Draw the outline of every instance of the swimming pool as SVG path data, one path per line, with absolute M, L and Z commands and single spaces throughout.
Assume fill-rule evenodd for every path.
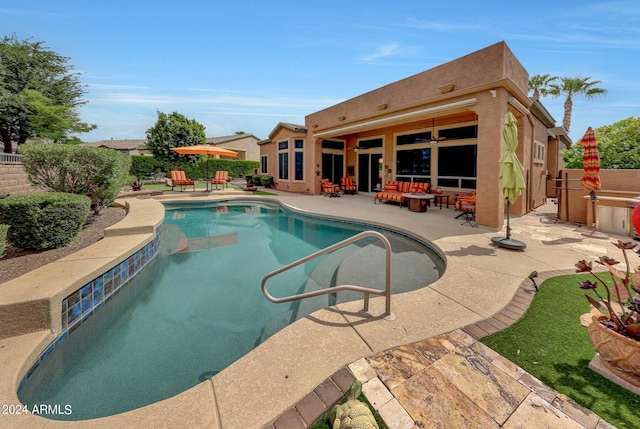
M 167 205 L 160 251 L 155 259 L 102 309 L 89 318 L 42 362 L 18 394 L 24 404 L 71 405 L 72 415 L 52 415 L 55 419 L 78 420 L 111 415 L 146 405 L 175 395 L 211 377 L 251 350 L 288 324 L 318 309 L 352 299 L 363 299 L 361 294 L 340 293 L 287 304 L 275 304 L 268 301 L 259 289 L 262 277 L 274 269 L 371 227 L 364 225 L 325 220 L 282 209 L 278 204 L 238 201 L 202 206 L 192 204 L 187 206 Z M 383 288 L 383 249 L 373 240 L 365 239 L 271 280 L 269 289 L 274 295 L 283 296 L 314 288 L 346 283 Z M 443 261 L 425 245 L 407 237 L 382 231 L 390 240 L 394 251 L 393 292 L 398 293 L 422 287 L 435 281 L 443 271 Z

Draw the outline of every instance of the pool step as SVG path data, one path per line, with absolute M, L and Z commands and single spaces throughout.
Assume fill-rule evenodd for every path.
M 309 278 L 304 287 L 300 292 L 308 292 L 328 288 L 336 285 L 336 275 L 339 268 L 346 258 L 355 252 L 359 251 L 360 247 L 354 244 L 350 244 L 327 255 L 321 260 L 318 263 L 310 274 Z M 335 304 L 335 297 L 332 295 L 323 295 L 321 296 L 305 299 L 298 302 L 296 314 L 296 319 L 303 317 L 318 309 L 330 306 Z

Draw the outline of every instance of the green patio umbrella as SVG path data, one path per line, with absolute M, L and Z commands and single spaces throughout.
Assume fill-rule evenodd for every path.
M 524 169 L 515 152 L 518 144 L 517 129 L 517 120 L 511 112 L 507 112 L 504 119 L 503 130 L 502 130 L 504 153 L 499 161 L 501 165 L 499 184 L 507 204 L 507 217 L 506 238 L 502 237 L 493 237 L 492 242 L 499 246 L 516 250 L 520 250 L 525 248 L 526 244 L 518 240 L 512 239 L 510 235 L 510 204 L 515 202 L 522 193 L 525 188 L 525 183 L 523 174 Z

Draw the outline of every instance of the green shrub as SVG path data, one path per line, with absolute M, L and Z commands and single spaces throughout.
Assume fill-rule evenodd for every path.
M 7 233 L 10 226 L 5 224 L 0 224 L 0 258 L 4 257 L 7 241 Z
M 86 221 L 90 210 L 91 200 L 88 196 L 53 192 L 11 196 L 0 200 L 0 223 L 10 225 L 7 236 L 12 244 L 20 248 L 41 250 L 57 248 L 69 244 L 77 235 Z
M 140 179 L 140 180 L 151 177 L 161 166 L 159 162 L 153 157 L 149 156 L 135 155 L 131 155 L 131 166 L 129 172 L 129 174 L 134 176 Z
M 194 180 L 205 179 L 208 171 L 209 179 L 215 176 L 215 171 L 223 170 L 224 171 L 228 171 L 230 179 L 232 179 L 253 171 L 253 169 L 259 167 L 259 162 L 255 161 L 236 160 L 209 158 L 202 156 L 196 163 L 179 165 L 179 169 L 185 170 L 187 177 Z M 172 165 L 169 169 L 173 169 Z
M 261 177 L 261 181 L 262 185 L 268 188 L 272 187 L 274 185 L 274 181 L 272 176 L 268 175 L 262 175 Z
M 259 186 L 262 185 L 262 179 L 263 175 L 259 174 L 256 174 L 252 176 L 252 177 L 254 184 Z
M 73 145 L 51 144 L 27 144 L 20 146 L 24 168 L 31 183 L 49 191 L 85 195 L 91 198 L 91 206 L 95 213 L 108 206 L 114 201 L 121 189 L 127 182 L 131 159 L 130 156 L 110 149 Z

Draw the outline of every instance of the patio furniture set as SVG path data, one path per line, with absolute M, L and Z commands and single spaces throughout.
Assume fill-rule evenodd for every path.
M 181 170 L 173 170 L 170 173 L 171 181 L 170 185 L 172 190 L 177 186 L 179 187 L 181 192 L 185 190 L 188 186 L 192 186 L 195 192 L 195 181 L 187 178 L 185 172 Z M 222 189 L 225 188 L 229 180 L 228 171 L 219 170 L 221 171 L 216 171 L 215 177 L 210 180 L 209 179 L 205 180 L 207 187 L 206 189 L 209 190 L 209 184 L 216 185 L 216 189 L 218 189 L 218 185 L 222 185 Z
M 388 181 L 382 189 L 377 189 L 374 198 L 374 203 L 385 201 L 398 202 L 400 207 L 407 206 L 410 211 L 417 212 L 426 212 L 432 201 L 442 209 L 443 202 L 449 208 L 449 195 L 443 193 L 440 188 L 431 189 L 431 183 L 398 181 Z M 455 219 L 465 216 L 465 223 L 473 226 L 472 221 L 475 221 L 476 201 L 476 192 L 472 191 L 468 193 L 454 194 L 454 207 L 461 212 Z M 334 184 L 327 178 L 321 180 L 322 194 L 328 197 L 338 197 L 342 194 L 349 193 L 357 193 L 357 187 L 351 178 L 341 178 L 341 185 Z

